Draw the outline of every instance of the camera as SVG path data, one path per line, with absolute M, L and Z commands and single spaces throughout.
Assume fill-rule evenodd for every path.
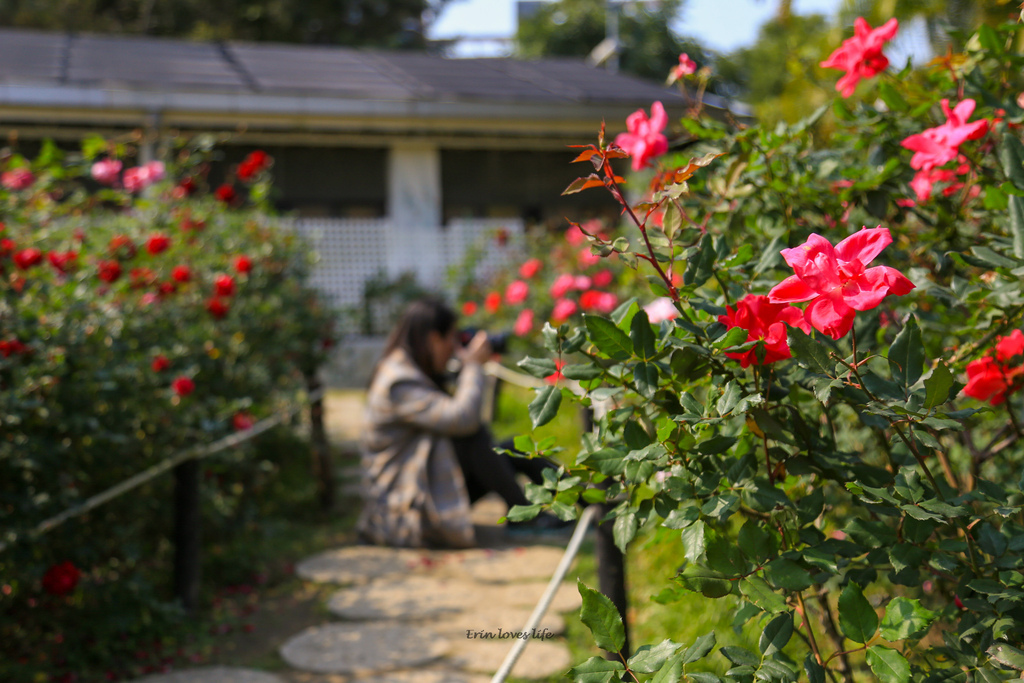
M 504 354 L 507 352 L 508 340 L 511 335 L 507 332 L 493 333 L 487 332 L 487 339 L 494 353 L 499 354 Z M 459 335 L 460 343 L 465 347 L 478 332 L 478 328 L 467 328 L 460 331 Z

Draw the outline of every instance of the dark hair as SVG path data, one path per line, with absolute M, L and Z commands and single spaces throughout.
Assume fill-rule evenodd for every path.
M 408 306 L 386 340 L 381 357 L 371 376 L 371 381 L 376 374 L 381 361 L 396 349 L 400 348 L 406 351 L 415 364 L 436 383 L 440 384 L 436 371 L 433 366 L 430 350 L 427 339 L 430 332 L 436 332 L 444 337 L 455 327 L 456 315 L 441 299 L 434 297 L 426 297 L 415 301 Z

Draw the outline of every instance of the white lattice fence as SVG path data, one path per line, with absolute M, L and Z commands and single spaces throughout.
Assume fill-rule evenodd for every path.
M 447 227 L 397 226 L 387 219 L 297 219 L 292 224 L 295 230 L 307 238 L 320 257 L 313 270 L 312 283 L 328 296 L 336 306 L 355 307 L 361 305 L 366 280 L 379 276 L 382 271 L 392 280 L 405 273 L 413 273 L 419 285 L 430 290 L 446 289 L 448 267 L 462 265 L 469 250 L 478 246 L 480 256 L 475 265 L 475 278 L 486 281 L 497 269 L 518 262 L 523 252 L 523 223 L 516 219 L 463 219 L 452 221 Z M 494 238 L 500 228 L 507 232 L 508 242 L 503 247 Z

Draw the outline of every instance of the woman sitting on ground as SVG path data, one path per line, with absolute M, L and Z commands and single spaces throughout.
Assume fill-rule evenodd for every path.
M 362 446 L 364 508 L 356 527 L 362 539 L 372 544 L 408 547 L 468 547 L 476 544 L 469 506 L 488 492 L 497 492 L 509 506 L 529 504 L 514 477 L 519 470 L 538 483 L 543 469 L 552 465 L 545 461 L 511 457 L 494 452 L 489 431 L 480 422 L 484 383 L 482 365 L 492 354 L 485 332 L 478 332 L 463 349 L 458 341 L 455 314 L 438 299 L 422 299 L 411 304 L 387 340 L 381 358 L 373 372 L 367 397 L 366 425 Z M 456 352 L 462 363 L 453 395 L 442 389 L 448 362 Z M 542 518 L 541 526 L 551 526 L 550 519 Z

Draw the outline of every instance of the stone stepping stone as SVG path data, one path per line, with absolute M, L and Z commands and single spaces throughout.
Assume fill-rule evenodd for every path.
M 361 584 L 382 576 L 407 573 L 417 568 L 430 565 L 423 562 L 424 551 L 373 546 L 352 546 L 335 549 L 318 554 L 304 560 L 294 567 L 296 574 L 304 579 L 321 583 Z
M 320 673 L 357 674 L 364 675 L 424 665 L 445 655 L 450 650 L 451 642 L 433 633 L 428 629 L 396 623 L 348 624 L 333 623 L 309 628 L 284 643 L 280 650 L 281 657 L 293 668 Z
M 163 674 L 150 675 L 136 680 L 132 683 L 285 683 L 284 679 L 272 674 L 260 671 L 248 669 L 227 667 L 199 667 L 201 668 L 186 669 Z
M 513 667 L 511 677 L 538 679 L 545 678 L 564 673 L 572 666 L 569 650 L 564 644 L 544 640 L 530 640 Z M 490 673 L 496 672 L 517 641 L 511 639 L 466 639 L 459 641 L 453 641 L 453 648 L 447 660 L 453 665 L 468 671 Z
M 381 675 L 375 675 L 371 677 L 352 679 L 350 683 L 489 683 L 492 677 L 463 671 L 445 670 L 418 669 L 414 671 L 397 671 Z
M 413 576 L 412 577 L 383 579 L 366 585 L 340 590 L 329 599 L 327 606 L 332 613 L 342 618 L 361 620 L 434 618 L 454 614 L 480 604 L 495 605 L 491 599 L 491 587 L 456 578 Z
M 545 583 L 536 582 L 527 584 L 483 584 L 471 580 L 440 576 L 412 576 L 387 578 L 364 585 L 340 590 L 329 599 L 327 606 L 332 613 L 344 619 L 361 620 L 435 618 L 473 609 L 481 605 L 494 612 L 511 608 L 526 608 L 531 610 L 539 601 L 546 587 Z M 578 609 L 582 603 L 576 586 L 565 582 L 556 594 L 548 612 L 557 613 Z
M 500 632 L 521 631 L 532 613 L 532 608 L 511 608 L 497 612 L 488 606 L 485 609 L 463 612 L 431 623 L 431 628 L 440 634 L 453 640 L 470 638 L 467 632 L 488 632 L 496 635 Z M 537 625 L 537 634 L 562 635 L 566 627 L 565 620 L 559 615 L 548 610 Z
M 532 546 L 495 550 L 480 550 L 468 551 L 459 569 L 475 580 L 488 583 L 506 583 L 527 581 L 550 580 L 563 556 L 565 549 L 549 546 Z

